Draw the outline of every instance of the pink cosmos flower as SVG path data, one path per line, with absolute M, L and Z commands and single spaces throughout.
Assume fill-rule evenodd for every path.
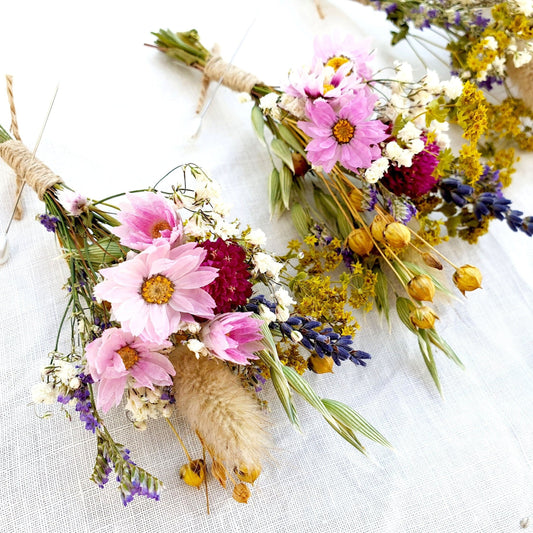
M 253 352 L 258 351 L 264 348 L 263 344 L 259 341 L 264 337 L 260 331 L 261 321 L 251 317 L 252 313 L 231 312 L 219 315 L 212 320 L 204 324 L 200 333 L 200 339 L 212 354 L 218 358 L 240 364 L 248 364 L 248 359 L 257 359 Z
M 180 322 L 193 322 L 195 317 L 212 318 L 215 301 L 203 288 L 217 277 L 217 268 L 202 265 L 206 255 L 206 251 L 192 242 L 181 245 L 171 249 L 168 241 L 160 239 L 156 243 L 132 258 L 115 266 L 100 270 L 105 279 L 94 287 L 95 296 L 111 303 L 114 316 L 126 331 L 150 341 L 159 342 L 166 339 L 178 329 Z
M 99 382 L 96 404 L 97 408 L 106 412 L 112 407 L 120 403 L 124 389 L 130 376 L 135 379 L 133 386 L 154 388 L 154 385 L 171 385 L 175 370 L 167 357 L 157 352 L 162 349 L 173 345 L 169 342 L 148 343 L 119 328 L 110 328 L 105 330 L 102 336 L 86 345 L 86 354 L 88 370 L 94 380 Z
M 342 99 L 335 106 L 324 100 L 317 100 L 307 104 L 306 111 L 310 121 L 298 121 L 298 127 L 312 138 L 306 148 L 309 161 L 316 166 L 321 165 L 326 172 L 330 172 L 334 165 L 339 162 L 347 169 L 355 171 L 361 168 L 368 168 L 375 159 L 381 157 L 381 148 L 376 144 L 387 138 L 386 130 L 387 126 L 378 120 L 370 120 L 377 97 L 365 88 L 355 92 L 353 96 Z
M 122 244 L 135 250 L 145 250 L 157 240 L 163 239 L 172 244 L 179 244 L 183 236 L 183 226 L 174 204 L 159 193 L 151 192 L 135 193 L 137 194 L 126 193 L 127 199 L 117 217 L 121 225 L 112 229 L 113 233 L 119 237 Z
M 338 98 L 351 93 L 362 86 L 359 77 L 353 75 L 349 75 L 352 70 L 353 65 L 349 62 L 341 66 L 336 71 L 331 67 L 324 67 L 321 63 L 316 70 L 309 71 L 304 69 L 294 70 L 289 74 L 289 78 L 290 84 L 285 87 L 285 92 L 292 96 L 313 99 L 321 97 L 328 99 Z
M 316 37 L 314 43 L 315 56 L 314 59 L 314 68 L 318 65 L 332 66 L 336 70 L 341 66 L 348 62 L 352 62 L 353 73 L 357 76 L 367 80 L 371 78 L 372 72 L 368 64 L 371 60 L 368 43 L 366 40 L 358 43 L 352 35 L 348 35 L 343 38 L 339 36 L 324 35 Z

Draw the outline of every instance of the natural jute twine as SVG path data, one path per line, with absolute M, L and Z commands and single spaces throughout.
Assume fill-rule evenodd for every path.
M 11 131 L 15 139 L 0 143 L 0 156 L 15 172 L 17 181 L 16 198 L 18 198 L 23 184 L 26 183 L 34 189 L 41 201 L 44 199 L 44 195 L 48 189 L 61 182 L 61 178 L 54 173 L 31 153 L 22 142 L 19 133 L 14 100 L 11 76 L 6 76 L 8 100 L 11 114 Z M 14 218 L 18 220 L 22 217 L 22 208 L 19 201 L 14 213 Z
M 15 172 L 18 178 L 33 188 L 37 194 L 40 200 L 44 200 L 45 192 L 56 184 L 62 182 L 61 178 L 54 173 L 44 164 L 39 160 L 35 158 L 22 142 L 15 140 L 11 140 L 0 144 L 0 156 Z
M 214 81 L 218 81 L 222 78 L 222 84 L 227 87 L 237 92 L 242 92 L 250 94 L 254 86 L 261 83 L 257 77 L 238 68 L 226 62 L 218 55 L 213 55 L 207 62 L 204 68 L 204 75 Z

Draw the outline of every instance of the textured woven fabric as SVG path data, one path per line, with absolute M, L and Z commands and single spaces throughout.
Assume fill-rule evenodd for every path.
M 332 375 L 308 377 L 319 394 L 351 404 L 395 445 L 394 452 L 365 440 L 373 461 L 352 450 L 304 401 L 296 401 L 304 433 L 292 430 L 270 387 L 264 392 L 271 405 L 271 429 L 276 447 L 245 506 L 212 481 L 210 485 L 211 515 L 206 514 L 204 493 L 183 485 L 177 473 L 186 459 L 164 420 L 151 422 L 146 433 L 135 431 L 119 408 L 105 417 L 115 439 L 131 448 L 134 461 L 163 480 L 165 486 L 160 503 L 138 498 L 124 509 L 112 481 L 102 490 L 89 480 L 96 451 L 93 438 L 74 417 L 70 423 L 56 406 L 50 408 L 54 416 L 40 420 L 46 409 L 29 405 L 31 386 L 39 380 L 39 371 L 53 347 L 67 296 L 62 289 L 67 272 L 52 235 L 33 219 L 44 207 L 30 190 L 24 192 L 25 219 L 14 223 L 9 235 L 10 261 L 0 268 L 0 413 L 0 529 L 5 532 L 112 531 L 228 532 L 232 531 L 356 533 L 472 532 L 503 533 L 520 531 L 520 521 L 533 516 L 533 282 L 533 241 L 496 221 L 475 248 L 456 240 L 441 247 L 454 263 L 476 265 L 483 271 L 483 290 L 437 306 L 440 333 L 459 353 L 467 369 L 463 372 L 438 352 L 437 358 L 445 399 L 437 394 L 414 340 L 394 318 L 390 334 L 374 313 L 360 318 L 362 326 L 356 340 L 357 347 L 374 354 L 367 368 L 344 365 Z M 310 60 L 314 34 L 345 31 L 373 39 L 379 64 L 390 64 L 396 56 L 415 60 L 405 48 L 389 49 L 388 28 L 382 16 L 349 1 L 321 2 L 327 19 L 319 20 L 312 0 L 160 2 L 94 2 L 83 8 L 68 2 L 12 2 L 0 16 L 0 71 L 13 73 L 21 136 L 32 149 L 58 80 L 61 87 L 37 156 L 73 188 L 95 198 L 152 184 L 174 166 L 193 160 L 222 184 L 225 198 L 234 204 L 233 215 L 268 233 L 270 249 L 280 252 L 294 233 L 287 219 L 269 220 L 266 178 L 270 171 L 269 157 L 255 137 L 249 121 L 250 105 L 222 86 L 217 93 L 196 140 L 187 142 L 202 78 L 143 45 L 159 27 L 185 30 L 196 27 L 208 48 L 218 41 L 224 57 L 229 58 L 254 17 L 255 23 L 234 62 L 272 84 L 285 82 L 287 69 Z M 527 215 L 533 211 L 533 186 L 529 173 L 533 156 L 525 153 L 508 194 Z M 0 231 L 7 225 L 15 187 L 10 169 L 0 164 Z M 187 444 L 198 456 L 201 450 L 182 420 L 176 420 Z M 0 90 L 0 124 L 9 123 L 7 101 Z

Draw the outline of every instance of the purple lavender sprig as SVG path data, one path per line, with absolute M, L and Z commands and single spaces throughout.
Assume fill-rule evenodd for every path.
M 529 236 L 533 236 L 533 217 L 529 216 L 522 218 L 523 212 L 511 208 L 511 200 L 504 197 L 499 189 L 492 191 L 478 193 L 474 191 L 474 188 L 461 182 L 458 178 L 450 178 L 442 179 L 439 184 L 441 196 L 445 202 L 449 203 L 461 208 L 469 206 L 478 221 L 482 221 L 485 217 L 495 218 L 506 221 L 509 227 L 514 231 L 521 231 Z
M 354 350 L 353 345 L 353 338 L 349 335 L 341 335 L 335 332 L 332 328 L 313 318 L 294 315 L 285 322 L 272 322 L 268 325 L 271 329 L 278 330 L 287 337 L 298 342 L 311 353 L 321 357 L 330 356 L 338 367 L 342 362 L 348 360 L 357 365 L 366 366 L 366 360 L 370 359 L 371 355 L 361 350 Z M 265 306 L 275 314 L 276 304 L 268 300 L 261 294 L 250 300 L 245 309 L 260 314 L 260 304 Z

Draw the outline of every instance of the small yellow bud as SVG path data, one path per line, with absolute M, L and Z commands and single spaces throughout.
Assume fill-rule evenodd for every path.
M 429 329 L 433 327 L 436 319 L 439 317 L 433 312 L 433 310 L 426 306 L 418 307 L 411 311 L 409 317 L 413 325 L 421 329 Z
M 464 295 L 466 291 L 472 291 L 481 288 L 482 275 L 478 268 L 470 265 L 464 265 L 457 269 L 453 276 L 453 282 L 462 293 Z
M 403 248 L 409 244 L 411 235 L 409 229 L 403 224 L 399 222 L 394 222 L 387 224 L 387 225 L 384 231 L 384 237 L 386 242 L 393 248 L 399 249 Z
M 435 293 L 435 286 L 433 282 L 429 276 L 425 275 L 417 275 L 411 279 L 407 285 L 407 291 L 410 296 L 415 299 L 419 301 L 432 301 Z
M 180 477 L 187 485 L 195 487 L 199 489 L 205 478 L 205 464 L 203 459 L 198 459 L 184 465 L 180 469 Z
M 261 472 L 261 466 L 255 466 L 250 469 L 243 465 L 240 466 L 234 468 L 234 472 L 241 481 L 252 484 L 256 481 L 259 476 Z
M 361 256 L 364 256 L 369 254 L 373 247 L 373 242 L 367 230 L 362 228 L 358 228 L 353 230 L 348 237 L 348 246 L 352 251 Z
M 350 203 L 354 209 L 355 209 L 360 212 L 364 211 L 364 210 L 362 206 L 363 196 L 360 190 L 356 188 L 354 188 L 350 193 L 349 197 Z
M 378 242 L 382 242 L 384 239 L 384 231 L 387 225 L 392 220 L 386 220 L 388 219 L 384 216 L 378 213 L 373 220 L 370 226 L 370 228 L 373 238 Z
M 426 252 L 422 254 L 422 258 L 426 265 L 436 269 L 441 270 L 443 269 L 443 266 L 434 256 L 427 252 Z
M 237 502 L 242 503 L 247 503 L 248 500 L 251 494 L 250 490 L 244 483 L 240 483 L 235 485 L 232 496 Z
M 328 356 L 321 357 L 317 355 L 311 355 L 307 360 L 307 364 L 309 369 L 315 373 L 319 374 L 326 373 L 332 373 L 333 364 L 334 364 L 332 357 Z

